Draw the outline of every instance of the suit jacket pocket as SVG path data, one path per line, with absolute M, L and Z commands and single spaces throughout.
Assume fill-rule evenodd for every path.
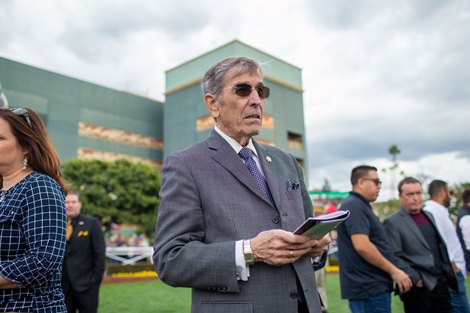
M 289 200 L 293 200 L 297 199 L 300 200 L 301 198 L 301 193 L 300 189 L 295 190 L 287 191 L 286 190 L 286 195 Z
M 199 308 L 196 312 L 201 313 L 253 313 L 253 307 L 251 303 L 234 303 L 232 302 L 228 303 L 216 302 L 218 303 L 210 302 L 202 302 Z

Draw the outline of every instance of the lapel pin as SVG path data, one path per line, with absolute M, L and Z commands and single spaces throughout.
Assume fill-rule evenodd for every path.
M 265 159 L 269 162 L 273 161 L 272 160 L 270 156 L 266 156 Z
M 83 221 L 79 221 L 79 225 L 84 225 L 84 222 Z

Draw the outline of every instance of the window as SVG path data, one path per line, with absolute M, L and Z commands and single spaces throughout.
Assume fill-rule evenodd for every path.
M 303 150 L 302 135 L 297 134 L 290 132 L 288 132 L 288 147 L 292 149 L 299 150 Z

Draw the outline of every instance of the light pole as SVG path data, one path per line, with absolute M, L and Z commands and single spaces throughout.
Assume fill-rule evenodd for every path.
M 5 94 L 2 91 L 2 87 L 0 82 L 0 108 L 8 108 L 8 101 Z

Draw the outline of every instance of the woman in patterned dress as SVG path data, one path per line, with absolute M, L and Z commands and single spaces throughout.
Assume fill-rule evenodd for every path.
M 0 113 L 0 278 L 0 312 L 28 312 L 41 313 L 66 312 L 61 284 L 61 270 L 66 243 L 65 235 L 66 229 L 65 200 L 66 184 L 61 175 L 59 158 L 50 141 L 45 127 L 38 114 L 30 109 L 19 108 L 13 109 L 1 108 Z

